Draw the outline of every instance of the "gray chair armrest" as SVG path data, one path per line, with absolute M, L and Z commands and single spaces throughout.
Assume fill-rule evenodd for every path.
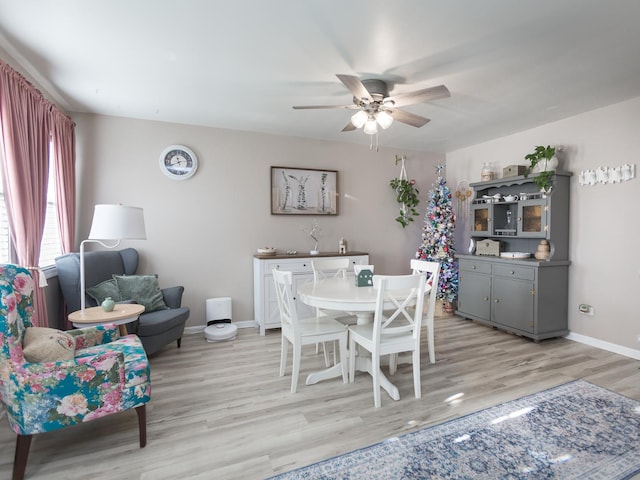
M 170 308 L 181 308 L 181 303 L 182 297 L 184 290 L 184 286 L 176 286 L 167 288 L 161 290 L 165 304 Z

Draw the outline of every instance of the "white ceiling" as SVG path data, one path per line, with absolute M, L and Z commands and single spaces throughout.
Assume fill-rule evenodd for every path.
M 370 138 L 360 131 L 341 133 L 352 112 L 345 110 L 292 110 L 291 105 L 350 104 L 353 98 L 336 77 L 336 73 L 383 79 L 393 83 L 392 94 L 446 84 L 452 97 L 405 108 L 432 121 L 420 129 L 396 122 L 379 136 L 380 145 L 424 151 L 448 151 L 526 129 L 640 95 L 640 2 L 635 0 L 267 0 L 0 0 L 0 45 L 67 110 L 358 143 L 368 146 Z

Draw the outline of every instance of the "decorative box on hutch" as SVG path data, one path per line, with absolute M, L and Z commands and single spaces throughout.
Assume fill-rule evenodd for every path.
M 479 240 L 476 245 L 476 255 L 493 256 L 500 256 L 502 249 L 502 243 L 499 241 L 487 239 Z
M 523 175 L 526 173 L 526 166 L 520 165 L 510 165 L 508 166 L 503 168 L 503 178 L 516 176 Z

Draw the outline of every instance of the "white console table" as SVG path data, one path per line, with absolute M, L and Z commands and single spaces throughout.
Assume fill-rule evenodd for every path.
M 300 317 L 310 316 L 314 314 L 313 308 L 301 302 L 297 297 L 297 285 L 314 280 L 311 261 L 318 258 L 341 258 L 348 257 L 352 265 L 369 265 L 369 258 L 368 253 L 360 252 L 348 252 L 342 256 L 336 252 L 327 252 L 312 256 L 307 254 L 281 255 L 254 255 L 253 261 L 254 279 L 254 315 L 260 329 L 260 335 L 265 335 L 265 329 L 277 328 L 281 326 L 272 272 L 274 268 L 293 272 L 293 291 L 296 296 L 296 307 Z

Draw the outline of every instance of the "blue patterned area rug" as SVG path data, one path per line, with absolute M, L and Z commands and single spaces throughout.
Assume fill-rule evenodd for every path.
M 411 479 L 563 479 L 593 479 L 604 480 L 627 479 L 640 472 L 640 403 L 582 380 L 572 382 L 428 428 L 395 438 L 308 466 L 275 476 L 272 480 L 382 480 Z

